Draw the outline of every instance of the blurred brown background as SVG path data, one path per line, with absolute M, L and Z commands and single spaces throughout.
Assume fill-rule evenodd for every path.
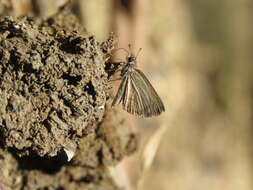
M 120 184 L 134 188 L 149 190 L 157 189 L 162 190 L 172 189 L 181 190 L 253 190 L 252 123 L 252 94 L 253 70 L 252 66 L 253 34 L 252 20 L 253 16 L 253 0 L 195 0 L 191 1 L 181 0 L 75 0 L 75 10 L 84 26 L 101 41 L 107 38 L 110 31 L 114 31 L 119 39 L 118 47 L 127 47 L 128 43 L 132 43 L 136 52 L 140 46 L 143 50 L 138 58 L 138 65 L 145 73 L 165 103 L 166 112 L 159 117 L 148 119 L 138 119 L 126 114 L 135 124 L 140 132 L 141 142 L 140 152 L 124 162 L 119 171 L 126 167 L 126 176 L 122 177 L 117 176 Z M 9 11 L 16 16 L 31 14 L 45 17 L 56 12 L 58 7 L 67 2 L 63 0 L 2 0 L 7 7 L 0 7 L 1 11 Z M 37 11 L 29 12 L 31 7 L 35 7 Z M 14 3 L 15 7 L 8 7 L 10 2 Z M 119 56 L 124 58 L 125 54 Z M 145 164 L 150 160 L 150 164 Z

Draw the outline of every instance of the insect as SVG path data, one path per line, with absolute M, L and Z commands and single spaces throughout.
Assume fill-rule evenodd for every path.
M 112 107 L 118 104 L 122 104 L 123 109 L 132 114 L 142 117 L 148 117 L 157 116 L 166 110 L 162 101 L 151 84 L 146 77 L 143 72 L 137 69 L 137 63 L 136 59 L 141 49 L 139 49 L 138 54 L 134 55 L 131 50 L 131 46 L 129 44 L 129 52 L 123 49 L 129 53 L 121 69 L 120 78 L 121 82 L 116 95 L 113 100 Z

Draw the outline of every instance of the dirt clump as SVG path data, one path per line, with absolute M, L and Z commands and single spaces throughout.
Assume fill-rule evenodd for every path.
M 14 19 L 10 17 L 0 18 L 0 133 L 0 189 L 27 190 L 46 189 L 50 190 L 79 189 L 117 189 L 105 167 L 118 163 L 125 156 L 135 151 L 137 146 L 137 139 L 135 133 L 130 130 L 126 122 L 119 113 L 107 109 L 106 103 L 109 98 L 108 91 L 108 75 L 105 64 L 114 46 L 113 34 L 109 36 L 108 40 L 102 43 L 97 41 L 95 37 L 87 33 L 85 29 L 79 25 L 75 17 L 68 12 L 61 12 L 46 20 L 33 19 L 29 18 Z
M 1 58 L 0 73 L 2 77 L 0 88 L 1 96 L 0 100 L 1 104 L 1 110 L 0 121 L 2 126 L 1 130 L 3 134 L 3 143 L 5 147 L 17 149 L 21 153 L 25 153 L 29 154 L 29 151 L 34 151 L 41 156 L 55 156 L 60 149 L 71 141 L 75 141 L 87 133 L 85 130 L 87 125 L 93 125 L 100 121 L 103 115 L 104 109 L 98 108 L 105 105 L 106 97 L 106 85 L 107 75 L 104 69 L 104 59 L 99 44 L 93 36 L 84 36 L 75 32 L 70 32 L 62 30 L 56 33 L 47 26 L 36 25 L 33 21 L 26 18 L 21 20 L 16 21 L 7 17 L 0 21 L 0 35 L 1 41 L 0 52 Z

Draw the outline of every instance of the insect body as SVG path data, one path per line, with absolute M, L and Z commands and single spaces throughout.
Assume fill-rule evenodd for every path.
M 137 66 L 136 61 L 136 57 L 132 53 L 128 53 L 127 60 L 121 71 L 120 78 L 121 76 L 121 82 L 117 93 L 112 103 L 112 107 L 117 104 L 122 104 L 123 109 L 132 114 L 137 115 L 141 117 L 148 117 L 157 116 L 161 114 L 161 113 L 165 111 L 164 105 L 162 101 L 156 92 L 151 84 L 146 77 L 143 72 L 136 68 Z

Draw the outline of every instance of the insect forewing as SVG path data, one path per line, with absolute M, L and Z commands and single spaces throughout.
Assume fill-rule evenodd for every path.
M 127 81 L 126 78 L 123 78 L 121 81 L 121 82 L 116 95 L 114 99 L 113 98 L 112 106 L 117 105 L 115 104 L 120 104 L 125 94 Z
M 112 106 L 116 104 L 118 104 L 122 103 L 123 109 L 132 114 L 137 115 L 143 117 L 147 117 L 156 116 L 162 113 L 165 109 L 163 104 L 160 98 L 148 80 L 145 76 L 141 71 L 137 69 L 133 69 L 133 71 L 132 71 L 122 79 L 119 89 L 116 96 L 113 101 Z
M 139 99 L 138 97 L 139 102 L 142 106 L 141 107 L 142 110 L 137 111 L 142 115 L 146 117 L 149 117 L 159 115 L 163 112 L 165 111 L 165 109 L 163 103 L 153 87 L 146 77 L 143 73 L 143 72 L 138 69 L 134 69 L 134 71 L 130 74 L 131 80 L 135 89 L 137 92 Z

